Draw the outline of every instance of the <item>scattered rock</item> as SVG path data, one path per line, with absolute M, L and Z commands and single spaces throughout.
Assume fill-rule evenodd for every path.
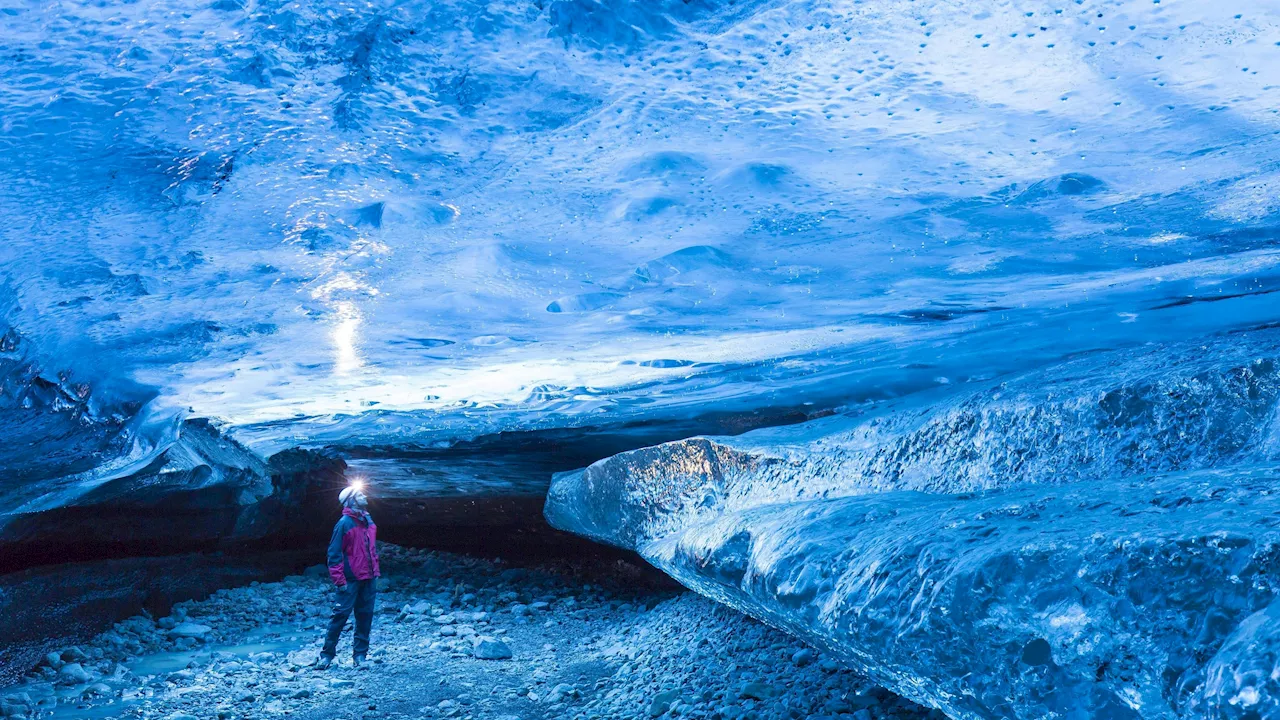
M 114 695 L 114 691 L 108 684 L 101 682 L 97 682 L 89 685 L 82 694 L 87 697 L 98 696 L 104 697 Z
M 475 641 L 473 647 L 473 656 L 479 659 L 495 660 L 510 659 L 513 655 L 511 648 L 503 641 L 490 636 L 479 636 Z
M 315 665 L 319 659 L 319 652 L 314 649 L 304 649 L 289 653 L 287 659 L 290 665 L 294 667 L 309 667 Z
M 32 675 L 58 683 L 25 682 L 26 697 L 8 696 L 0 701 L 0 713 L 18 717 L 114 717 L 122 699 L 155 720 L 184 716 L 212 720 L 298 716 L 350 717 L 383 720 L 522 720 L 518 715 L 496 713 L 523 707 L 527 717 L 689 720 L 787 720 L 810 717 L 828 720 L 935 720 L 890 694 L 877 694 L 857 676 L 779 632 L 691 595 L 624 597 L 537 571 L 501 571 L 490 562 L 387 547 L 384 565 L 401 552 L 411 559 L 397 593 L 388 593 L 375 626 L 374 645 L 364 677 L 343 661 L 322 673 L 311 669 L 329 612 L 327 573 L 217 592 L 208 600 L 188 604 L 195 621 L 177 607 L 168 622 L 139 617 L 123 621 L 76 652 L 53 652 Z M 438 681 L 442 694 L 415 714 L 394 706 L 398 700 L 414 701 L 413 692 L 433 693 Z M 75 663 L 94 680 L 88 684 L 65 678 L 59 671 Z M 503 677 L 494 684 L 473 659 L 508 661 L 491 668 Z M 585 661 L 610 670 L 602 675 L 579 675 Z M 181 643 L 194 647 L 187 656 L 170 652 Z M 515 586 L 496 578 L 509 576 L 527 584 Z M 127 667 L 150 668 L 141 679 Z M 339 649 L 349 653 L 349 631 Z M 198 630 L 190 637 L 181 636 L 192 625 Z
M 212 630 L 209 626 L 190 622 L 184 622 L 177 625 L 168 631 L 169 636 L 175 638 L 188 638 L 198 640 L 204 640 Z
M 854 710 L 868 709 L 880 705 L 880 699 L 869 693 L 861 693 L 848 698 L 847 701 L 848 707 Z
M 679 690 L 669 690 L 656 694 L 650 704 L 648 710 L 649 717 L 658 717 L 664 715 L 671 709 L 672 705 L 680 699 L 681 693 Z
M 94 680 L 93 675 L 86 671 L 80 663 L 68 663 L 61 668 L 58 672 L 58 676 L 61 682 L 65 684 L 77 684 L 88 683 Z
M 753 681 L 743 686 L 739 692 L 739 696 L 743 698 L 759 700 L 766 700 L 775 696 L 777 692 L 774 688 L 761 682 Z

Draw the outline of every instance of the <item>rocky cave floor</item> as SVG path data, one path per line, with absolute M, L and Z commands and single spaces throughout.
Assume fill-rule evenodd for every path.
M 321 565 L 281 581 L 221 590 L 206 600 L 180 603 L 167 618 L 132 617 L 84 644 L 54 652 L 20 684 L 0 691 L 5 717 L 209 719 L 294 718 L 320 720 L 374 718 L 444 718 L 505 720 L 680 717 L 716 719 L 841 718 L 848 720 L 943 718 L 880 689 L 789 636 L 689 592 L 654 585 L 638 567 L 622 561 L 585 573 L 569 562 L 524 568 L 461 556 L 386 546 L 370 663 L 358 669 L 351 667 L 349 629 L 339 648 L 339 661 L 326 672 L 313 668 L 329 609 L 329 581 Z

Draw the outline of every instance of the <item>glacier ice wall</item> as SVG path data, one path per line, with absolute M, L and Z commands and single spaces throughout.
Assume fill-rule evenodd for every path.
M 555 526 L 638 551 L 688 586 L 822 645 L 897 692 L 960 717 L 1267 718 L 1279 701 L 1271 674 L 1279 647 L 1267 623 L 1280 586 L 1275 495 L 1279 455 L 1273 441 L 1280 399 L 1280 334 L 1272 330 L 1219 338 L 1212 353 L 1202 344 L 1160 346 L 1135 352 L 1097 354 L 979 387 L 876 404 L 861 412 L 728 438 L 697 438 L 624 453 L 555 479 L 545 513 Z
M 895 491 L 956 494 L 997 490 L 1019 485 L 1060 485 L 1087 480 L 1280 461 L 1275 435 L 1280 429 L 1280 330 L 1216 338 L 1212 353 L 1204 344 L 1162 345 L 1139 352 L 1099 354 L 1025 374 L 962 389 L 875 403 L 862 410 L 792 426 L 760 430 L 732 438 L 695 438 L 632 451 L 596 463 L 585 471 L 561 475 L 552 489 L 548 512 L 554 523 L 632 548 L 664 536 L 673 529 L 753 506 Z
M 808 417 L 840 407 L 986 382 L 1082 354 L 1209 337 L 1278 323 L 1277 93 L 1278 15 L 1273 1 L 735 0 L 380 0 L 346 5 L 324 0 L 159 0 L 143 3 L 6 0 L 0 14 L 0 437 L 0 498 L 6 511 L 43 512 L 105 497 L 148 504 L 157 485 L 178 499 L 181 486 L 149 482 L 148 468 L 181 454 L 187 418 L 201 419 L 268 467 L 278 453 L 331 448 L 422 488 L 488 487 L 481 471 L 438 479 L 414 473 L 421 453 L 469 442 L 489 448 L 511 430 L 553 434 L 604 427 L 670 437 L 714 411 L 729 431 Z M 211 456 L 195 463 L 236 495 L 242 475 Z M 204 488 L 205 471 L 166 474 Z
M 772 381 L 806 399 L 823 391 L 785 359 L 824 373 L 892 357 L 903 389 L 1023 366 L 1069 352 L 1258 321 L 1275 272 L 1276 20 L 1269 3 L 1112 1 L 1014 3 L 741 1 L 369 2 L 358 7 L 322 2 L 166 0 L 105 8 L 94 2 L 15 0 L 4 7 L 1 158 L 5 321 L 31 340 L 50 372 L 72 372 L 94 387 L 128 379 L 155 389 L 160 404 L 242 425 L 379 412 L 431 413 L 458 435 L 498 413 L 563 425 L 593 414 L 646 417 L 694 400 L 761 405 Z M 963 338 L 983 329 L 1018 353 L 996 364 Z M 966 357 L 928 374 L 909 366 L 938 363 L 941 347 Z M 850 377 L 842 392 L 869 386 Z
M 1212 471 L 1132 481 L 1086 482 L 1049 494 L 1023 487 L 968 499 L 903 491 L 749 509 L 684 529 L 644 548 L 645 555 L 691 587 L 821 644 L 893 690 L 962 718 L 1261 718 L 1274 716 L 1280 699 L 1272 676 L 1278 644 L 1270 626 L 1280 586 L 1275 560 L 1279 538 L 1274 489 L 1280 474 L 1272 467 L 1247 473 Z

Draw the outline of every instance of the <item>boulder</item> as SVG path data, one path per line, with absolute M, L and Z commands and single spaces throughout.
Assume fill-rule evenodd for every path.
M 168 635 L 173 638 L 189 638 L 197 640 L 205 640 L 212 630 L 209 626 L 191 622 L 183 622 L 168 631 Z
M 495 660 L 510 659 L 513 655 L 511 648 L 504 641 L 488 636 L 480 636 L 475 641 L 473 645 L 473 656 L 479 659 Z
M 681 694 L 679 690 L 669 690 L 656 694 L 648 707 L 648 713 L 650 717 L 659 717 L 666 714 L 671 708 L 680 698 Z
M 94 680 L 94 676 L 79 663 L 68 663 L 61 668 L 58 673 L 59 681 L 65 684 L 80 684 L 90 682 Z

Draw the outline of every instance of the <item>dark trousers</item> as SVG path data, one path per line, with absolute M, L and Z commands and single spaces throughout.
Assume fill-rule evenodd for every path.
M 344 586 L 335 588 L 333 611 L 322 653 L 326 657 L 333 658 L 336 654 L 338 641 L 349 616 L 354 612 L 355 618 L 353 649 L 353 656 L 364 658 L 368 651 L 372 622 L 375 609 L 377 578 L 367 580 L 358 580 L 349 582 Z

